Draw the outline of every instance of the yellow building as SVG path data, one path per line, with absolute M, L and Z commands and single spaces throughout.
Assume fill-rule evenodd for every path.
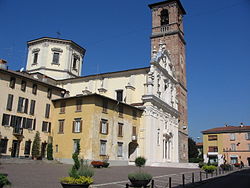
M 203 135 L 203 153 L 205 162 L 216 163 L 222 163 L 221 158 L 222 160 L 223 154 L 223 148 L 222 144 L 223 142 L 223 138 L 222 134 L 214 133 L 208 133 L 204 132 Z
M 48 142 L 49 136 L 51 136 L 51 126 L 52 118 L 51 113 L 53 104 L 52 103 L 52 99 L 58 98 L 64 90 L 55 86 L 49 82 L 48 78 L 46 78 L 39 74 L 30 75 L 24 72 L 18 72 L 5 69 L 6 67 L 6 62 L 0 59 L 0 89 L 1 93 L 0 98 L 0 122 L 1 120 L 0 133 L 1 140 L 0 149 L 1 155 L 7 157 L 31 157 L 31 147 L 36 131 L 40 131 L 41 141 L 41 156 L 45 158 L 46 150 L 46 146 Z
M 140 119 L 143 111 L 128 104 L 97 94 L 89 94 L 87 95 L 83 95 L 53 100 L 55 108 L 53 112 L 53 127 L 52 131 L 53 135 L 54 158 L 64 163 L 72 163 L 72 154 L 76 148 L 77 142 L 79 142 L 81 148 L 80 157 L 89 160 L 102 160 L 108 156 L 112 166 L 113 165 L 127 165 L 129 160 L 133 160 L 139 153 L 139 149 L 144 146 L 140 145 L 138 146 L 137 138 L 139 133 Z

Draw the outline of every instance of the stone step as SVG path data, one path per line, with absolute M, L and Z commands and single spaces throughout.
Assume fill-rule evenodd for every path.
M 165 167 L 180 168 L 190 168 L 192 169 L 199 168 L 198 165 L 198 163 L 182 163 L 170 162 L 172 163 L 168 162 L 163 162 L 161 163 L 153 163 L 149 166 L 161 167 Z

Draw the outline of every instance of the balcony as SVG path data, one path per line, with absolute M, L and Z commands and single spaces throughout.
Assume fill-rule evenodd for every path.
M 18 127 L 14 127 L 13 130 L 13 135 L 16 136 L 22 136 L 23 134 L 23 128 Z
M 160 26 L 154 27 L 152 33 L 152 35 L 153 37 L 160 36 L 160 35 L 172 32 L 180 32 L 182 36 L 183 34 L 184 36 L 184 34 L 179 27 L 177 23 L 173 23 L 171 24 Z

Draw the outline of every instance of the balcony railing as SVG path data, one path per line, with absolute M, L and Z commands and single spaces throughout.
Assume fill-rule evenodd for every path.
M 18 127 L 14 127 L 13 130 L 13 135 L 18 136 L 24 135 L 23 134 L 23 128 Z
M 173 24 L 159 26 L 155 27 L 154 27 L 152 32 L 153 36 L 155 35 L 162 34 L 170 32 L 178 31 L 182 34 L 180 35 L 184 35 L 183 31 L 181 30 L 177 23 L 171 23 Z

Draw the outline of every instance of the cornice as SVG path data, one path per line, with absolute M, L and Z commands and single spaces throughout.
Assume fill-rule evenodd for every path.
M 51 71 L 62 72 L 67 73 L 74 77 L 78 77 L 79 76 L 75 75 L 67 70 L 62 70 L 54 69 L 43 67 L 39 68 L 26 71 L 28 72 L 32 72 L 42 70 L 47 70 Z
M 180 113 L 175 109 L 157 97 L 153 95 L 144 95 L 143 94 L 142 99 L 144 103 L 149 102 L 150 102 L 157 106 L 161 108 L 165 111 L 176 117 L 179 117 Z
M 186 45 L 186 42 L 183 36 L 182 36 L 180 31 L 169 31 L 171 32 L 157 33 L 152 33 L 151 37 L 150 38 L 150 39 L 162 37 L 169 35 L 176 35 L 177 34 L 180 38 L 184 45 Z

